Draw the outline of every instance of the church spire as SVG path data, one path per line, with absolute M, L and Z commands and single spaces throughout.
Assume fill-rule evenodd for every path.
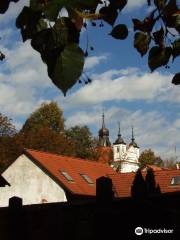
M 121 133 L 120 122 L 118 122 L 118 126 L 119 128 L 118 133 L 118 137 L 115 142 L 114 144 L 126 144 L 123 139 Z
M 134 129 L 132 125 L 132 138 L 131 139 L 133 143 L 135 141 L 134 134 Z
M 121 136 L 121 131 L 120 126 L 120 122 L 118 122 L 119 128 L 118 136 Z
M 105 147 L 110 146 L 111 144 L 109 140 L 109 131 L 105 126 L 105 115 L 103 110 L 102 119 L 102 127 L 99 131 L 99 145 Z
M 136 142 L 135 141 L 134 133 L 134 129 L 132 125 L 132 136 L 130 146 L 135 146 L 133 147 L 139 148 Z
M 102 120 L 102 128 L 105 128 L 105 118 L 104 111 L 103 109 Z

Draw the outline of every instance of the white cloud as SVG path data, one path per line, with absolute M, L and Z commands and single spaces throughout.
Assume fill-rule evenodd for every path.
M 84 86 L 78 90 L 67 97 L 64 101 L 65 106 L 67 107 L 88 106 L 96 104 L 99 104 L 110 101 L 121 101 L 119 100 L 131 101 L 142 100 L 148 102 L 152 102 L 156 101 L 163 102 L 172 102 L 176 103 L 180 102 L 180 98 L 179 94 L 178 87 L 171 84 L 172 75 L 169 73 L 163 74 L 159 72 L 147 73 L 148 72 L 142 73 L 140 69 L 135 68 L 131 68 L 123 70 L 113 70 L 113 69 L 98 75 L 92 75 L 93 83 Z
M 88 57 L 87 59 L 86 59 L 84 68 L 87 70 L 93 69 L 92 68 L 97 66 L 98 64 L 102 63 L 102 62 L 107 60 L 108 54 L 105 55 L 97 56 Z
M 40 55 L 36 51 L 32 49 L 28 41 L 24 43 L 17 43 L 12 50 L 6 48 L 0 47 L 6 55 L 6 59 L 2 65 L 2 70 L 0 74 L 0 108 L 2 113 L 14 116 L 24 116 L 30 113 L 43 101 L 48 99 L 44 93 L 44 91 L 47 91 L 51 86 L 53 90 L 53 85 L 47 75 L 47 70 L 45 65 L 40 58 Z
M 128 0 L 127 6 L 124 8 L 128 10 L 133 10 L 133 9 L 142 7 L 144 4 L 147 4 L 147 0 Z
M 110 131 L 110 137 L 112 144 L 117 137 L 118 129 L 118 121 L 121 121 L 121 131 L 124 139 L 126 143 L 129 143 L 131 139 L 131 126 L 134 125 L 135 138 L 137 143 L 140 147 L 141 152 L 145 149 L 151 148 L 156 154 L 161 156 L 164 159 L 166 159 L 174 156 L 174 146 L 175 144 L 180 147 L 180 138 L 179 140 L 180 132 L 180 119 L 175 120 L 172 122 L 168 121 L 163 115 L 157 111 L 153 111 L 145 112 L 142 110 L 136 110 L 136 111 L 124 109 L 119 107 L 108 107 L 105 112 L 105 120 L 106 126 Z M 91 126 L 94 130 L 94 135 L 97 136 L 98 134 L 98 130 L 101 126 L 101 122 L 102 106 L 98 105 L 94 106 L 89 112 L 88 110 L 78 111 L 70 116 L 66 121 L 67 127 L 78 125 L 84 125 Z

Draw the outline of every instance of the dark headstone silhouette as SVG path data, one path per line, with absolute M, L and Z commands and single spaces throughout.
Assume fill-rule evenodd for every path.
M 141 169 L 138 169 L 135 175 L 135 177 L 132 184 L 131 189 L 131 196 L 136 199 L 145 199 L 147 195 L 147 191 L 146 184 L 141 172 Z

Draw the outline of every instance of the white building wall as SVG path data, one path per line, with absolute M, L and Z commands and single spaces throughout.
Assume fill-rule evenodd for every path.
M 122 162 L 121 165 L 121 171 L 122 173 L 131 172 L 136 172 L 138 169 L 139 168 L 137 164 L 132 163 L 128 162 Z
M 67 201 L 65 191 L 45 173 L 37 166 L 27 157 L 25 155 L 21 155 L 2 175 L 9 183 L 12 186 L 0 187 L 0 207 L 8 206 L 9 198 L 15 196 L 19 197 L 23 199 L 23 205 L 32 204 L 36 204 L 46 202 L 63 202 Z
M 137 162 L 138 164 L 139 152 L 139 148 L 135 148 L 132 146 L 130 146 L 127 151 L 127 160 L 130 161 Z
M 115 144 L 117 145 L 113 145 L 113 151 L 114 161 L 118 161 L 124 159 L 126 154 L 126 145 L 124 144 Z
M 118 161 L 121 166 L 120 167 L 120 172 L 136 172 L 139 167 L 138 165 L 139 153 L 139 148 L 134 148 L 134 146 L 131 146 L 127 147 L 126 145 L 122 144 L 114 144 L 113 146 L 114 162 L 116 162 Z M 112 165 L 113 167 L 113 164 Z

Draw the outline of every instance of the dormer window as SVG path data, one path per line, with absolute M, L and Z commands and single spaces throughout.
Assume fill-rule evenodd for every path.
M 81 173 L 80 174 L 81 176 L 88 184 L 93 185 L 94 184 L 90 177 L 88 175 Z
M 74 182 L 73 178 L 65 171 L 64 170 L 60 170 L 60 172 L 66 179 L 67 180 L 69 181 L 67 182 Z
M 171 185 L 180 185 L 180 176 L 176 176 L 172 177 L 171 181 Z

